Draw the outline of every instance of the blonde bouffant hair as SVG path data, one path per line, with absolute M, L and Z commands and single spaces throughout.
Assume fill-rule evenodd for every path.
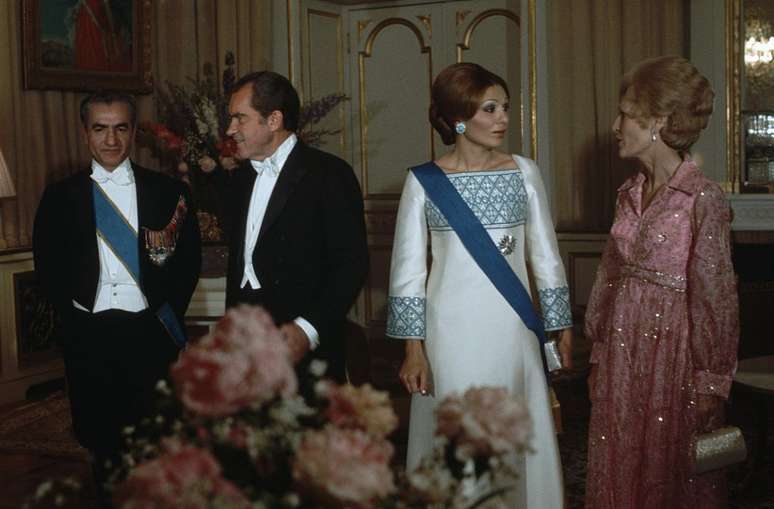
M 659 134 L 666 145 L 680 152 L 687 151 L 697 140 L 701 131 L 707 126 L 713 109 L 714 92 L 708 80 L 687 59 L 677 56 L 664 56 L 643 61 L 638 64 L 623 77 L 619 92 L 620 98 L 629 101 L 633 109 L 632 114 L 643 126 L 645 120 L 665 116 L 666 122 Z

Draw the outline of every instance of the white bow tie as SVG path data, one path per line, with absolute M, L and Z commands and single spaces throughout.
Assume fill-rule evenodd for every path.
M 133 179 L 129 172 L 117 169 L 109 172 L 95 168 L 92 174 L 92 178 L 100 183 L 106 183 L 108 180 L 117 185 L 122 186 L 133 184 Z
M 273 159 L 268 157 L 262 161 L 251 161 L 251 164 L 259 177 L 265 172 L 274 177 L 278 176 L 280 170 L 275 163 Z

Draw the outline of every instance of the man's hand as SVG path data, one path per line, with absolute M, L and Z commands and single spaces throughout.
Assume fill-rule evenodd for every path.
M 280 331 L 283 335 L 291 353 L 291 358 L 294 364 L 297 364 L 306 354 L 310 349 L 309 339 L 303 329 L 294 322 L 287 322 L 280 326 Z

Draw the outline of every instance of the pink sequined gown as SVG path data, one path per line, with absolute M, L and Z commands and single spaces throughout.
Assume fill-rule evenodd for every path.
M 641 202 L 644 175 L 633 176 L 619 188 L 616 216 L 589 302 L 586 317 L 586 335 L 593 340 L 591 362 L 596 365 L 596 382 L 593 393 L 588 447 L 589 457 L 585 507 L 597 509 L 659 508 L 670 509 L 702 509 L 727 507 L 724 471 L 692 476 L 696 433 L 722 424 L 722 412 L 701 421 L 695 409 L 698 394 L 727 398 L 735 368 L 738 337 L 738 304 L 735 278 L 730 257 L 730 211 L 721 189 L 702 174 L 692 161 L 686 160 L 643 212 Z

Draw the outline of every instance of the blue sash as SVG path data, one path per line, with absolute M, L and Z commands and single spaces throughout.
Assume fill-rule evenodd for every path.
M 529 295 L 520 280 L 499 250 L 481 223 L 442 170 L 432 161 L 410 169 L 423 187 L 426 193 L 441 212 L 460 239 L 468 252 L 484 273 L 510 305 L 529 329 L 534 332 L 540 343 L 541 356 L 546 373 L 548 373 L 544 348 L 546 338 L 542 321 L 536 313 Z
M 138 239 L 137 234 L 96 182 L 92 182 L 96 229 L 98 234 L 108 245 L 125 267 L 140 288 L 140 269 Z M 186 337 L 173 310 L 168 303 L 164 303 L 156 312 L 158 318 L 179 348 L 184 348 L 186 344 Z

